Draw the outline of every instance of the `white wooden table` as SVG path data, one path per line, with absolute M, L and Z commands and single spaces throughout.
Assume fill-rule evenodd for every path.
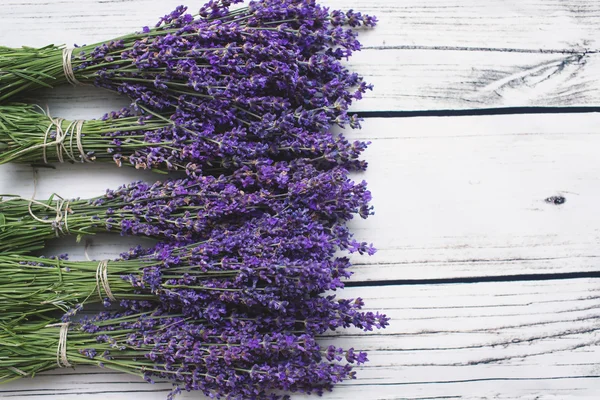
M 380 251 L 372 258 L 356 258 L 356 274 L 345 296 L 362 296 L 370 309 L 385 311 L 393 320 L 388 330 L 367 335 L 354 331 L 341 332 L 334 340 L 369 351 L 370 364 L 359 370 L 359 379 L 341 386 L 325 399 L 596 399 L 600 397 L 600 119 L 600 74 L 600 2 L 596 0 L 322 0 L 334 8 L 352 8 L 380 16 L 381 25 L 363 38 L 365 49 L 350 61 L 377 89 L 355 107 L 366 117 L 363 130 L 349 135 L 374 142 L 366 154 L 371 166 L 365 175 L 375 196 L 376 217 L 354 226 L 359 237 L 376 244 Z M 11 46 L 95 42 L 141 28 L 174 8 L 182 0 L 3 0 L 0 4 L 0 44 Z M 0 397 L 35 400 L 82 399 L 163 399 L 170 385 L 150 385 L 122 374 L 93 369 L 58 371 L 0 387 Z M 57 191 L 66 196 L 91 196 L 135 179 L 157 179 L 151 174 L 113 166 L 81 165 L 39 170 L 38 197 Z M 95 118 L 128 102 L 100 89 L 63 87 L 32 100 L 49 105 L 54 114 L 70 118 Z M 15 193 L 30 196 L 33 190 L 31 167 L 7 165 L 0 167 L 0 193 Z M 103 236 L 91 239 L 90 257 L 110 257 L 140 241 Z M 64 242 L 52 243 L 48 252 L 69 251 L 74 258 L 83 258 L 83 246 Z M 552 196 L 564 196 L 564 205 L 545 201 Z M 202 398 L 201 394 L 187 394 L 182 399 Z

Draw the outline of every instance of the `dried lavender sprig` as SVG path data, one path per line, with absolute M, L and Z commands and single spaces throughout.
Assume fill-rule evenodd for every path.
M 69 261 L 61 257 L 50 259 L 20 255 L 0 256 L 0 308 L 10 311 L 0 317 L 4 321 L 20 317 L 27 318 L 34 310 L 37 314 L 72 307 L 75 312 L 84 304 L 101 301 L 106 296 L 131 309 L 144 309 L 150 301 L 158 301 L 165 310 L 194 318 L 202 318 L 209 322 L 217 322 L 232 313 L 246 320 L 260 319 L 262 327 L 296 329 L 299 323 L 303 331 L 321 333 L 329 329 L 350 326 L 368 327 L 381 318 L 377 315 L 360 312 L 362 305 L 360 300 L 338 300 L 333 296 L 320 297 L 327 291 L 343 288 L 343 279 L 350 277 L 349 260 L 341 257 L 332 258 L 338 245 L 349 240 L 347 229 L 327 230 L 315 223 L 300 218 L 291 211 L 289 215 L 252 221 L 235 230 L 225 226 L 212 230 L 209 240 L 185 246 L 162 244 L 150 249 L 133 249 L 119 260 L 113 260 L 105 264 L 104 278 L 97 276 L 103 263 L 84 261 Z M 372 248 L 365 243 L 354 243 L 357 251 L 372 253 Z
M 345 267 L 348 261 L 342 258 L 319 266 L 316 262 L 309 263 L 293 262 L 288 265 L 283 261 L 271 267 L 242 267 L 210 270 L 194 265 L 191 260 L 174 265 L 146 258 L 137 260 L 116 260 L 109 262 L 106 276 L 100 278 L 97 273 L 101 263 L 90 261 L 71 261 L 38 257 L 5 255 L 0 257 L 0 308 L 5 310 L 0 317 L 0 323 L 13 325 L 22 320 L 36 319 L 46 314 L 50 316 L 60 309 L 67 314 L 62 318 L 67 320 L 85 306 L 103 301 L 105 306 L 110 306 L 109 296 L 126 308 L 140 309 L 159 302 L 164 310 L 210 323 L 218 323 L 224 318 L 242 319 L 248 322 L 261 320 L 258 331 L 283 327 L 312 333 L 319 333 L 352 323 L 356 326 L 365 327 L 382 318 L 378 315 L 361 312 L 362 304 L 360 300 L 339 300 L 331 296 L 320 297 L 328 287 L 335 289 L 343 287 L 341 283 L 326 283 L 339 278 L 338 266 Z M 295 291 L 305 290 L 302 295 L 288 290 L 295 279 Z M 255 281 L 253 285 L 247 285 L 250 280 Z M 327 323 L 322 325 L 325 314 Z M 317 275 L 312 271 L 319 267 Z M 176 285 L 186 281 L 188 285 Z
M 127 109 L 105 115 L 101 120 L 71 121 L 50 116 L 38 106 L 25 104 L 0 105 L 0 164 L 14 162 L 35 164 L 65 162 L 114 162 L 118 165 L 129 165 L 139 169 L 151 169 L 158 171 L 185 170 L 191 175 L 197 175 L 202 172 L 226 171 L 262 159 L 292 160 L 296 158 L 311 158 L 315 165 L 326 168 L 337 164 L 352 169 L 365 169 L 366 163 L 358 158 L 368 143 L 357 141 L 350 143 L 343 136 L 324 131 L 312 132 L 295 130 L 293 134 L 285 133 L 262 137 L 248 135 L 238 129 L 225 130 L 217 132 L 198 120 L 181 121 L 177 125 L 168 116 L 144 111 L 137 116 Z
M 80 323 L 71 323 L 65 335 L 60 339 L 61 326 L 48 326 L 47 322 L 16 325 L 0 331 L 0 340 L 4 344 L 0 349 L 0 382 L 6 382 L 35 374 L 56 367 L 58 350 L 58 362 L 70 365 L 96 365 L 140 376 L 152 383 L 156 379 L 166 380 L 174 383 L 174 389 L 169 398 L 183 390 L 198 391 L 213 397 L 272 399 L 289 398 L 286 394 L 274 394 L 279 391 L 290 392 L 321 393 L 343 380 L 354 378 L 351 364 L 361 364 L 367 361 L 366 354 L 334 347 L 320 348 L 313 335 L 282 332 L 260 334 L 244 328 L 245 324 L 228 321 L 217 327 L 176 316 L 165 315 L 159 310 L 150 314 L 103 314 Z
M 0 251 L 14 251 L 25 252 L 41 247 L 45 239 L 69 234 L 84 235 L 110 231 L 165 239 L 178 242 L 191 242 L 203 239 L 212 228 L 224 221 L 237 224 L 265 215 L 273 217 L 286 210 L 306 214 L 307 221 L 313 220 L 322 221 L 332 228 L 358 214 L 365 218 L 372 212 L 369 203 L 371 196 L 365 182 L 355 183 L 347 177 L 347 171 L 340 167 L 322 171 L 300 159 L 290 163 L 282 162 L 276 163 L 268 162 L 240 168 L 233 175 L 216 177 L 208 176 L 158 182 L 152 185 L 142 182 L 137 182 L 114 191 L 108 190 L 106 195 L 88 200 L 66 200 L 51 198 L 47 201 L 33 201 L 21 198 L 7 197 L 0 205 Z

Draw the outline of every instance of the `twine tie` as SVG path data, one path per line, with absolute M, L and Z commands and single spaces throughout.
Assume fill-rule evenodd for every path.
M 66 322 L 67 323 L 50 324 L 45 327 L 60 327 L 59 336 L 59 340 L 57 348 L 56 356 L 57 364 L 59 368 L 68 368 L 73 366 L 68 362 L 67 351 L 67 343 L 68 331 L 70 323 Z
M 72 59 L 74 48 L 65 48 L 62 52 L 62 61 L 63 71 L 66 78 L 67 82 L 74 86 L 82 85 L 82 83 L 78 81 L 73 70 Z
M 56 153 L 59 163 L 65 163 L 64 154 L 66 154 L 68 158 L 74 162 L 80 162 L 75 155 L 75 147 L 79 152 L 79 156 L 82 162 L 89 163 L 93 161 L 87 155 L 83 147 L 82 138 L 82 131 L 85 120 L 77 120 L 70 122 L 68 126 L 63 130 L 62 125 L 65 120 L 62 118 L 54 118 L 49 116 L 50 122 L 44 136 L 44 143 L 41 145 L 43 154 L 42 154 L 44 163 L 48 165 L 47 154 L 47 148 L 51 146 L 56 146 Z M 54 126 L 56 134 L 54 141 L 49 142 L 50 133 Z M 69 138 L 68 147 L 65 143 L 67 138 Z M 75 138 L 75 145 L 73 142 Z
M 112 293 L 109 283 L 108 278 L 108 260 L 104 260 L 99 262 L 96 272 L 96 276 L 97 288 L 100 299 L 104 298 L 103 297 L 100 288 L 102 287 L 105 292 L 107 297 L 112 301 L 116 301 L 116 299 Z
M 32 218 L 41 223 L 48 224 L 52 224 L 57 237 L 59 237 L 61 233 L 69 235 L 68 219 L 68 215 L 72 212 L 69 207 L 71 202 L 58 196 L 57 205 L 54 207 L 33 199 L 28 199 L 18 198 L 22 200 L 28 201 L 28 211 Z M 56 216 L 54 220 L 48 220 L 42 219 L 36 216 L 32 209 L 32 204 L 36 204 L 56 212 Z M 64 230 L 62 225 L 62 223 L 64 220 Z

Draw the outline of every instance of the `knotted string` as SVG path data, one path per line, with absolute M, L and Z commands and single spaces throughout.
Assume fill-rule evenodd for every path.
M 61 233 L 67 235 L 69 234 L 68 220 L 68 216 L 72 211 L 70 208 L 70 202 L 55 194 L 58 199 L 56 200 L 57 204 L 55 207 L 45 203 L 43 203 L 33 199 L 26 199 L 19 197 L 15 199 L 23 200 L 28 202 L 28 210 L 31 217 L 41 223 L 48 224 L 52 224 L 57 237 L 59 237 Z M 54 220 L 48 220 L 37 217 L 32 209 L 32 204 L 36 204 L 43 207 L 56 212 L 56 216 Z M 62 223 L 64 221 L 64 229 Z
M 65 163 L 64 156 L 65 153 L 72 162 L 83 162 L 90 163 L 94 160 L 88 156 L 83 147 L 83 140 L 82 142 L 84 120 L 77 120 L 70 122 L 66 129 L 62 128 L 65 118 L 53 118 L 50 114 L 49 109 L 45 110 L 41 109 L 51 122 L 50 123 L 44 134 L 44 140 L 42 144 L 28 147 L 14 154 L 15 158 L 24 153 L 29 153 L 36 149 L 42 148 L 42 158 L 45 164 L 48 164 L 47 153 L 47 148 L 55 145 L 57 158 L 60 163 Z M 55 132 L 55 140 L 49 141 L 53 127 Z M 74 145 L 79 152 L 79 156 L 81 160 L 78 160 L 75 154 Z M 68 137 L 69 141 L 68 147 L 65 143 Z M 75 138 L 75 143 L 72 142 Z
M 74 212 L 70 208 L 70 201 L 63 198 L 55 193 L 51 197 L 56 197 L 56 206 L 52 206 L 48 204 L 35 200 L 38 183 L 37 172 L 34 168 L 33 173 L 33 193 L 31 199 L 27 199 L 20 196 L 11 196 L 6 200 L 0 199 L 0 204 L 6 203 L 15 200 L 20 200 L 28 203 L 28 212 L 33 219 L 43 224 L 52 224 L 57 237 L 59 237 L 61 233 L 67 235 L 70 233 L 68 223 L 68 218 L 69 214 Z M 56 212 L 56 216 L 53 220 L 43 219 L 36 216 L 32 209 L 33 203 L 42 207 Z
M 79 153 L 82 162 L 92 162 L 83 148 L 82 135 L 84 120 L 78 120 L 70 122 L 66 129 L 63 130 L 62 125 L 65 120 L 62 118 L 52 118 L 49 114 L 50 124 L 44 135 L 44 142 L 41 146 L 43 149 L 43 160 L 45 164 L 48 164 L 46 152 L 47 147 L 54 145 L 56 146 L 56 150 L 57 158 L 60 163 L 64 163 L 64 154 L 66 154 L 71 161 L 76 162 L 79 161 L 75 155 L 74 145 L 73 141 L 75 138 L 75 145 Z M 49 134 L 52 130 L 54 126 L 56 133 L 54 142 L 48 142 Z M 64 144 L 68 136 L 69 140 L 69 146 Z
M 62 152 L 58 150 L 59 146 L 61 146 L 64 139 L 64 133 L 62 129 L 62 123 L 65 119 L 59 118 L 54 119 L 51 117 L 49 117 L 51 121 L 45 133 L 44 139 L 43 152 L 43 158 L 44 164 L 48 164 L 46 150 L 47 147 L 53 143 L 48 144 L 47 140 L 50 133 L 54 124 L 56 127 L 56 134 L 55 143 L 57 147 L 57 154 L 60 162 L 62 163 Z
M 74 86 L 82 85 L 82 83 L 78 81 L 75 75 L 73 68 L 72 61 L 72 57 L 74 49 L 69 47 L 69 49 L 65 48 L 62 52 L 63 70 L 65 76 L 67 80 L 67 82 Z
M 64 153 L 74 162 L 80 162 L 75 155 L 73 140 L 75 137 L 75 145 L 80 154 L 81 162 L 92 163 L 93 159 L 89 158 L 83 147 L 82 136 L 83 127 L 85 120 L 77 120 L 72 122 L 63 130 L 62 125 L 66 119 L 60 118 L 53 118 L 47 114 L 50 121 L 50 123 L 44 134 L 44 140 L 42 144 L 31 146 L 16 153 L 15 156 L 16 157 L 23 153 L 28 153 L 35 149 L 42 148 L 42 158 L 45 164 L 48 164 L 47 153 L 47 147 L 56 146 L 56 150 L 57 158 L 60 163 L 64 163 Z M 54 127 L 56 132 L 54 141 L 49 141 L 50 135 Z M 68 147 L 64 144 L 68 136 L 70 138 Z
M 71 211 L 69 207 L 70 205 L 70 201 L 64 199 L 60 196 L 56 194 L 52 195 L 57 197 L 57 204 L 55 208 L 47 204 L 35 200 L 37 190 L 38 182 L 36 170 L 34 168 L 33 175 L 33 191 L 32 198 L 28 200 L 20 197 L 17 199 L 28 201 L 28 212 L 32 218 L 41 223 L 48 224 L 52 224 L 55 231 L 56 236 L 59 237 L 60 233 L 69 234 L 68 221 L 68 216 Z M 47 220 L 37 217 L 32 210 L 32 204 L 36 204 L 56 212 L 56 216 L 54 220 Z M 62 228 L 61 223 L 64 219 L 64 223 L 65 229 Z
M 66 322 L 67 323 L 50 324 L 45 327 L 60 327 L 59 335 L 59 339 L 56 356 L 58 368 L 65 368 L 72 367 L 68 360 L 67 355 L 67 342 L 68 330 L 70 323 Z
M 108 260 L 104 260 L 99 262 L 96 272 L 96 276 L 97 288 L 100 299 L 104 298 L 101 293 L 100 287 L 103 288 L 108 298 L 112 301 L 116 301 L 116 299 L 112 293 L 109 283 L 108 278 Z

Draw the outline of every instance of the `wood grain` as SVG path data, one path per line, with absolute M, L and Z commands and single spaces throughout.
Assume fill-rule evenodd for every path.
M 320 2 L 333 9 L 352 9 L 378 16 L 381 21 L 378 29 L 364 36 L 364 45 L 370 47 L 431 48 L 518 50 L 536 52 L 599 51 L 600 4 L 593 0 L 460 0 L 432 0 L 425 2 L 418 0 L 324 0 Z M 4 0 L 0 5 L 0 15 L 4 16 L 0 31 L 2 42 L 7 45 L 44 45 L 50 40 L 56 43 L 89 43 L 119 35 L 155 23 L 162 16 L 181 4 L 181 0 L 62 0 Z M 205 1 L 187 1 L 192 13 Z M 9 32 L 19 32 L 19 35 L 4 36 Z
M 461 109 L 476 109 L 496 107 L 555 106 L 600 106 L 600 54 L 592 53 L 554 54 L 524 53 L 499 51 L 412 50 L 385 49 L 381 50 L 365 50 L 354 55 L 349 64 L 350 68 L 359 72 L 376 88 L 352 108 L 356 111 L 409 111 Z M 371 61 L 377 59 L 376 64 Z
M 431 0 L 427 1 L 415 0 L 374 0 L 370 1 L 358 0 L 324 0 L 323 3 L 342 9 L 352 8 L 380 17 L 381 22 L 377 30 L 369 34 L 364 40 L 367 47 L 393 47 L 406 49 L 417 48 L 427 49 L 434 48 L 460 49 L 466 51 L 479 51 L 484 50 L 542 52 L 595 51 L 599 50 L 600 3 L 592 0 L 571 1 L 553 0 Z
M 573 397 L 590 398 L 600 387 L 598 357 L 600 353 L 599 305 L 600 279 L 581 279 L 560 282 L 483 283 L 433 286 L 425 285 L 346 289 L 344 297 L 362 296 L 370 309 L 386 312 L 393 320 L 392 326 L 381 334 L 346 331 L 336 334 L 335 343 L 368 351 L 371 362 L 358 370 L 359 380 L 345 383 L 324 398 L 331 400 L 354 399 L 359 394 L 364 400 L 421 399 L 443 398 L 560 399 Z M 88 368 L 75 371 L 63 370 L 2 386 L 0 396 L 36 399 L 61 398 L 108 398 L 112 400 L 139 398 L 150 400 L 163 399 L 169 386 L 165 384 L 149 385 L 129 376 Z M 322 344 L 327 346 L 334 338 L 322 338 Z M 195 399 L 198 395 L 183 395 L 181 399 Z M 294 400 L 305 399 L 295 395 Z

